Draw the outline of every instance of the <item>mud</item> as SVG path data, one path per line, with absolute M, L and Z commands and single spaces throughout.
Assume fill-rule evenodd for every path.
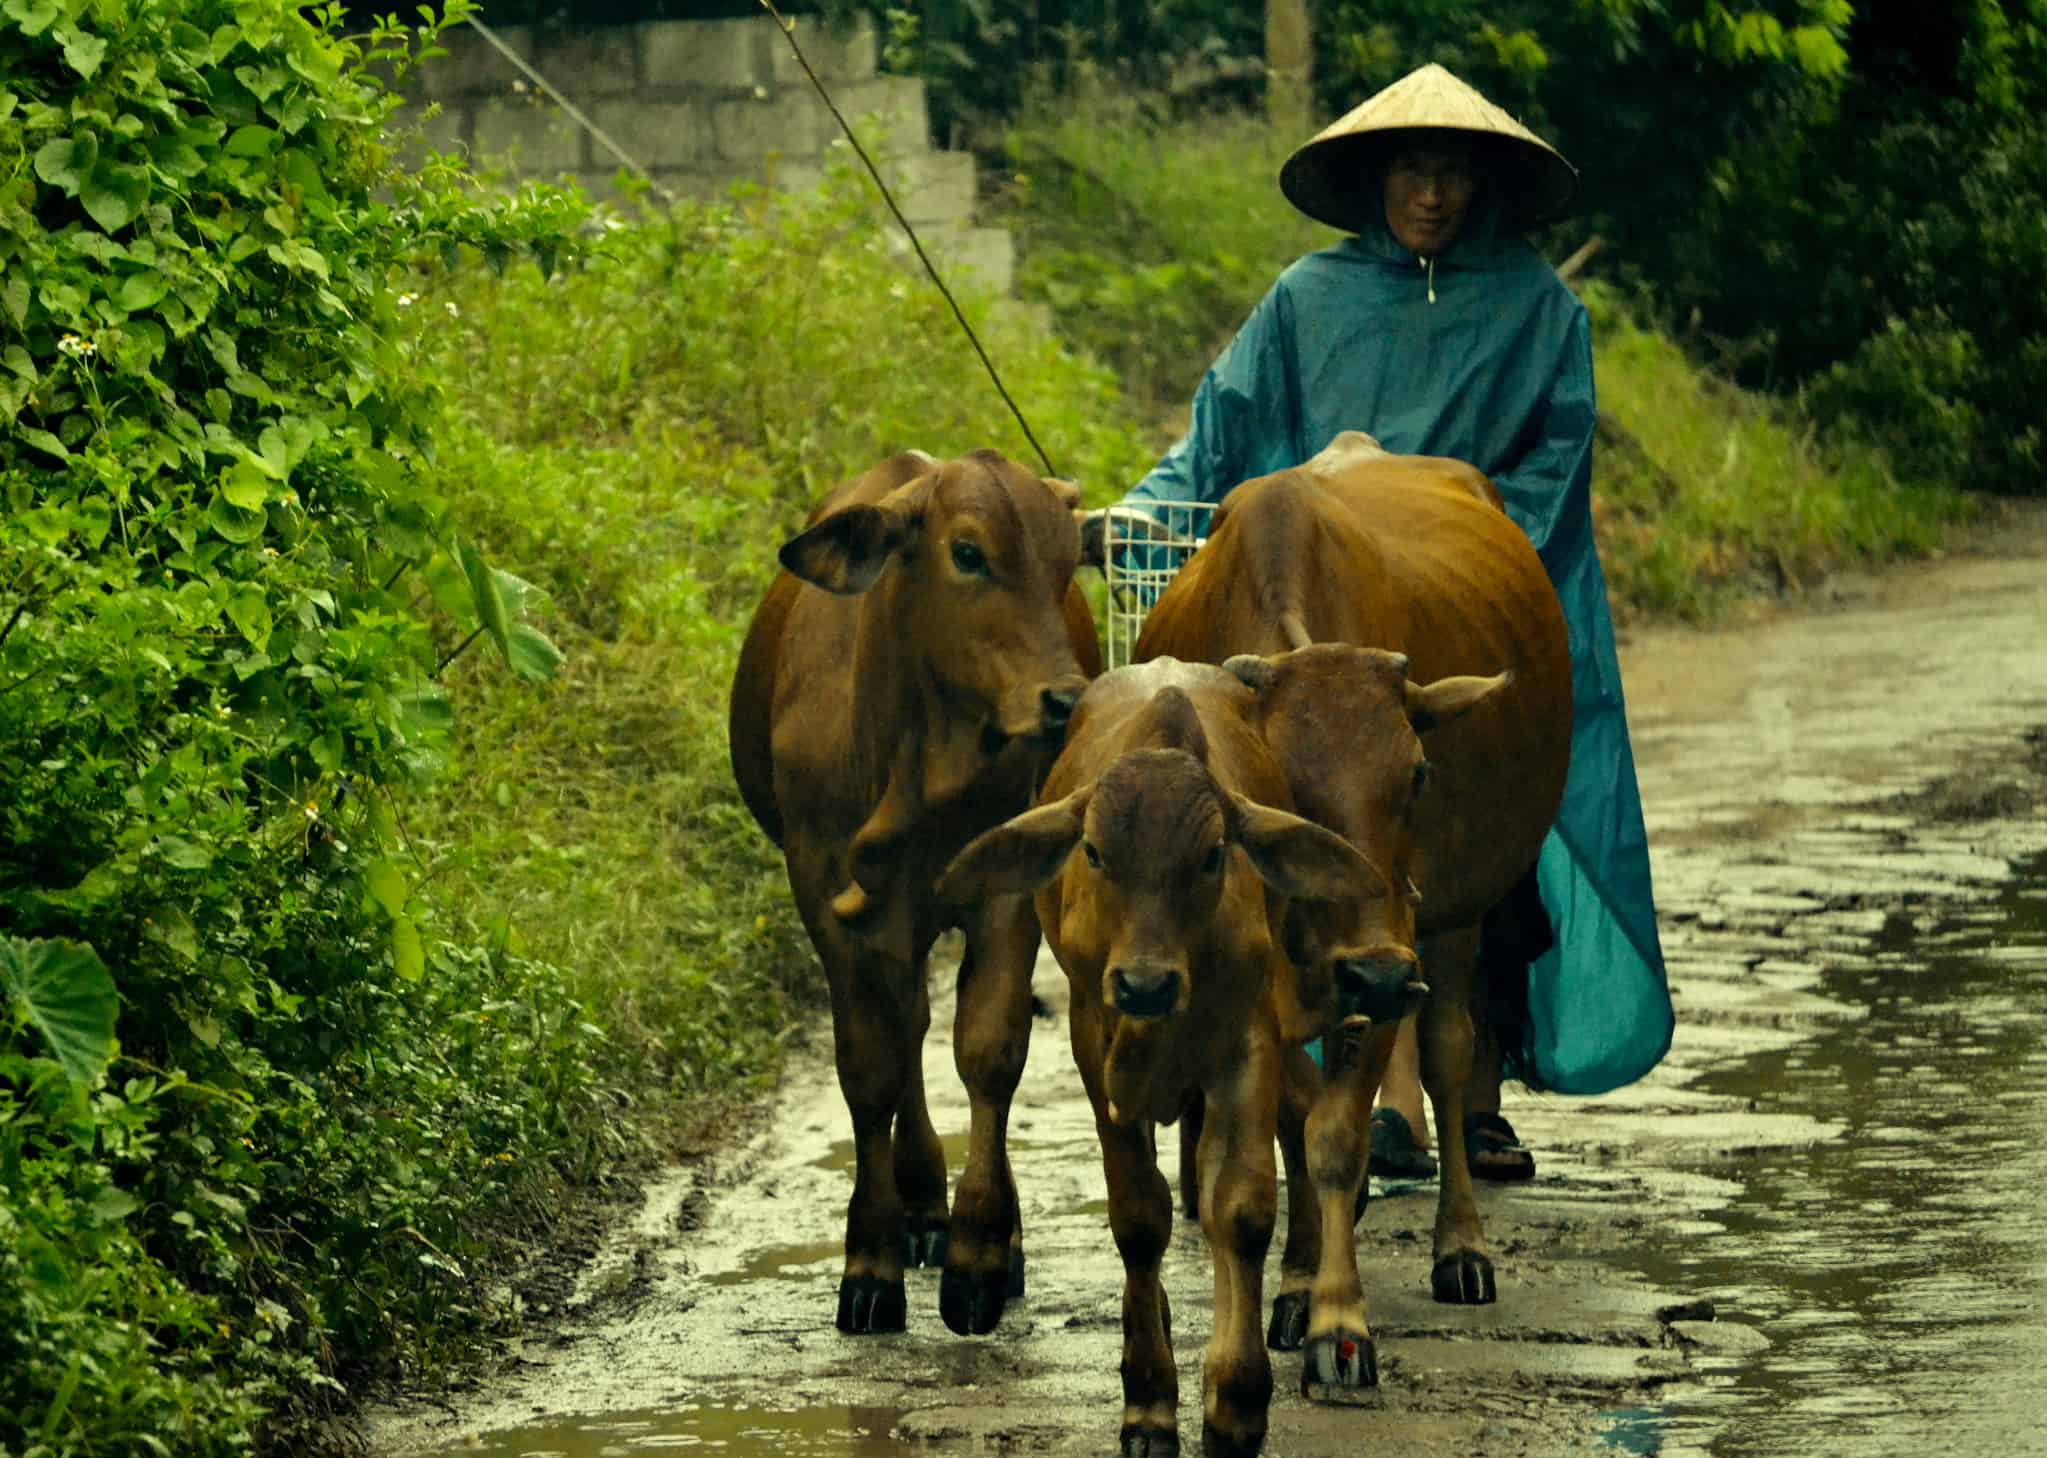
M 1528 1185 L 1479 1188 L 1501 1287 L 1494 1307 L 1438 1307 L 1427 1294 L 1434 1184 L 1380 1184 L 1358 1234 L 1383 1383 L 1369 1409 L 1313 1407 L 1297 1394 L 1298 1357 L 1279 1354 L 1269 1453 L 1290 1458 L 1378 1449 L 1412 1455 L 1806 1453 L 1922 1450 L 1958 1433 L 2009 1448 L 2047 1415 L 2020 1375 L 2047 1355 L 2034 1280 L 2047 1240 L 2032 1194 L 2047 1169 L 2009 1119 L 2047 1104 L 2047 516 L 2030 513 L 1988 555 L 1962 557 L 1836 587 L 1833 606 L 1720 633 L 1638 632 L 1622 650 L 1679 1031 L 1670 1057 L 1640 1084 L 1590 1101 L 1509 1093 L 1507 1112 L 1540 1164 Z M 831 1328 L 850 1155 L 826 1037 L 810 1038 L 755 1132 L 657 1183 L 579 1270 L 556 1319 L 513 1348 L 487 1383 L 370 1415 L 377 1452 L 590 1455 L 705 1447 L 729 1454 L 1114 1453 L 1121 1285 L 1091 1121 L 1065 1049 L 1065 978 L 1047 961 L 1036 984 L 1046 1005 L 1012 1123 L 1029 1258 L 1028 1292 L 990 1338 L 958 1339 L 937 1318 L 937 1274 L 912 1271 L 907 1334 L 848 1340 Z M 1195 1452 L 1210 1273 L 1198 1228 L 1182 1221 L 1167 1261 L 1187 1448 Z M 939 1130 L 965 1127 L 941 1004 L 925 1056 Z

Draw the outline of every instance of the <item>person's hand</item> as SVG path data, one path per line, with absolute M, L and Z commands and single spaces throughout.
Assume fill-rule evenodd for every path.
M 1078 510 L 1074 513 L 1079 530 L 1080 552 L 1078 565 L 1104 570 L 1106 566 L 1106 545 L 1108 508 L 1092 511 Z
M 1118 505 L 1087 512 L 1075 512 L 1081 533 L 1079 565 L 1106 569 L 1108 542 L 1112 526 L 1118 546 L 1144 541 L 1191 549 L 1196 544 L 1180 536 L 1143 509 L 1125 505 Z

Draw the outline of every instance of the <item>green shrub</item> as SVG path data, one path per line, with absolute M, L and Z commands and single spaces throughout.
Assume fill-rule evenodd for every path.
M 1912 320 L 1892 319 L 1884 330 L 1868 336 L 1850 359 L 1833 365 L 1806 387 L 1803 404 L 1812 417 L 1832 423 L 1833 432 L 1880 450 L 1902 476 L 1915 480 L 1952 481 L 1978 453 L 1983 416 L 1974 402 L 1983 398 L 1982 364 L 1974 339 L 1934 311 L 1923 312 Z
M 591 1030 L 545 988 L 546 972 L 511 955 L 444 945 L 399 827 L 404 793 L 443 761 L 449 709 L 436 675 L 473 627 L 525 673 L 545 676 L 555 650 L 519 617 L 526 590 L 456 538 L 426 475 L 440 407 L 399 288 L 409 268 L 456 253 L 567 255 L 581 204 L 537 190 L 492 204 L 439 164 L 411 177 L 392 166 L 380 131 L 415 39 L 391 23 L 345 40 L 337 16 L 268 0 L 160 0 L 144 7 L 15 0 L 0 9 L 0 257 L 0 958 L 9 968 L 0 1052 L 0 1452 L 244 1451 L 258 1415 L 281 1440 L 358 1375 L 433 1360 L 492 1313 L 469 1262 L 488 1251 L 489 1224 L 549 1199 L 544 1164 L 589 1096 Z M 32 969 L 65 944 L 89 949 L 119 997 L 118 1021 L 53 1021 Z M 476 1008 L 521 1006 L 508 1035 L 478 1036 Z

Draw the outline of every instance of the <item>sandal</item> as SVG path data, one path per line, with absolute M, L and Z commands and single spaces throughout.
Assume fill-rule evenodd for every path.
M 1420 1147 L 1408 1122 L 1397 1110 L 1382 1107 L 1374 1113 L 1371 1120 L 1368 1173 L 1386 1178 L 1419 1180 L 1436 1177 L 1438 1170 L 1437 1161 Z
M 1471 1174 L 1476 1178 L 1497 1182 L 1516 1182 L 1531 1179 L 1536 1171 L 1533 1154 L 1519 1142 L 1512 1127 L 1503 1116 L 1490 1112 L 1476 1112 L 1467 1116 L 1463 1125 L 1467 1161 Z

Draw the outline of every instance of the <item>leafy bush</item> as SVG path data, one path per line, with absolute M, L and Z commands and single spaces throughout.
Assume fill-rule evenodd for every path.
M 542 972 L 515 957 L 440 945 L 399 834 L 398 794 L 441 764 L 449 715 L 436 675 L 473 628 L 530 675 L 551 670 L 553 647 L 517 619 L 527 592 L 457 539 L 426 477 L 439 405 L 398 285 L 416 262 L 474 249 L 495 258 L 570 253 L 581 204 L 554 193 L 485 204 L 457 172 L 394 170 L 382 138 L 390 78 L 413 63 L 415 38 L 391 23 L 345 40 L 334 8 L 308 16 L 279 0 L 166 0 L 140 7 L 11 0 L 0 6 L 0 154 L 18 159 L 0 187 L 0 957 L 12 968 L 0 1036 L 0 1451 L 242 1451 L 258 1413 L 286 1432 L 344 1378 L 436 1356 L 459 1329 L 490 1316 L 464 1265 L 485 1243 L 479 1210 L 526 1208 L 546 1178 L 518 1161 L 553 1147 L 586 1091 L 589 1031 L 570 1008 L 536 995 L 507 1036 L 477 1036 L 475 1008 L 530 997 Z M 55 1025 L 35 970 L 66 946 L 86 947 L 119 992 L 119 1021 Z
M 1849 360 L 1831 366 L 1805 389 L 1804 404 L 1813 417 L 1830 422 L 1836 435 L 1853 437 L 1881 451 L 1901 475 L 1914 480 L 1953 481 L 1979 452 L 1983 415 L 1974 403 L 1985 395 L 1981 357 L 1974 339 L 1931 309 L 1911 320 L 1892 319 L 1883 331 L 1869 335 Z

